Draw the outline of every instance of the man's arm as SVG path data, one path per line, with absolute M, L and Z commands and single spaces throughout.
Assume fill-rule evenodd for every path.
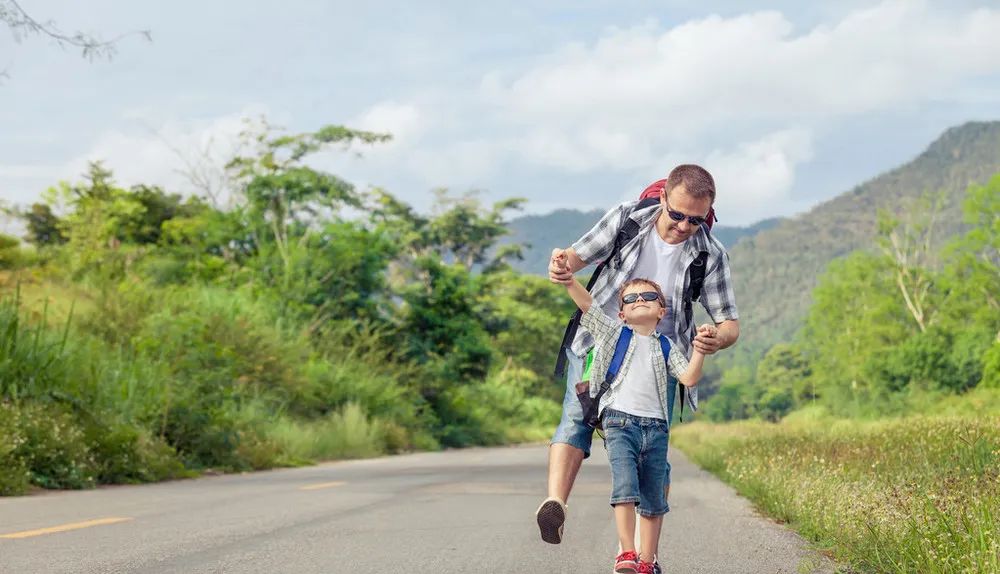
M 595 225 L 569 248 L 553 250 L 549 265 L 549 279 L 554 283 L 566 284 L 571 274 L 594 262 L 602 260 L 608 256 L 613 249 L 615 239 L 624 217 L 633 204 L 623 203 L 607 212 Z M 565 255 L 568 272 L 563 271 L 553 262 Z
M 738 319 L 721 321 L 715 325 L 715 336 L 710 332 L 711 326 L 706 324 L 699 327 L 696 334 L 693 344 L 694 349 L 708 355 L 713 354 L 719 350 L 727 348 L 733 345 L 739 337 L 740 332 Z

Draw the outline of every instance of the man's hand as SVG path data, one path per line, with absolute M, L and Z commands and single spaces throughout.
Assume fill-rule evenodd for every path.
M 722 342 L 718 335 L 718 330 L 714 325 L 706 324 L 699 326 L 693 343 L 694 348 L 706 355 L 711 355 L 718 351 L 721 347 Z
M 568 262 L 568 258 L 564 249 L 555 248 L 552 252 L 548 268 L 548 273 L 550 281 L 557 284 L 567 285 L 574 280 L 572 272 L 569 267 Z

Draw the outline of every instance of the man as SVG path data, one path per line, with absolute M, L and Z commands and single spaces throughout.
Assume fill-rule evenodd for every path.
M 644 277 L 663 285 L 669 310 L 657 330 L 677 344 L 688 358 L 694 348 L 707 355 L 734 344 L 739 336 L 738 316 L 725 247 L 710 235 L 704 223 L 716 198 L 714 180 L 707 170 L 697 165 L 681 165 L 672 170 L 667 179 L 658 205 L 632 211 L 637 202 L 628 202 L 611 210 L 588 232 L 568 249 L 553 249 L 548 270 L 551 282 L 563 284 L 577 271 L 607 258 L 612 251 L 616 235 L 627 217 L 639 223 L 639 233 L 621 249 L 614 261 L 597 280 L 591 292 L 594 301 L 612 315 L 617 313 L 617 292 L 630 279 Z M 536 517 L 543 541 L 556 544 L 561 542 L 568 498 L 583 459 L 589 457 L 593 431 L 583 421 L 582 409 L 577 398 L 575 385 L 581 378 L 584 358 L 594 342 L 586 330 L 579 330 L 567 353 L 567 385 L 561 421 L 551 441 L 549 454 L 548 497 L 537 510 Z M 702 250 L 708 253 L 700 301 L 716 325 L 716 329 L 695 329 L 693 319 L 688 323 L 682 304 L 688 268 Z M 676 379 L 670 379 L 668 412 L 672 416 Z M 691 407 L 697 407 L 696 387 L 689 392 Z M 666 485 L 669 494 L 669 463 Z M 593 373 L 594 377 L 603 377 L 604 373 Z

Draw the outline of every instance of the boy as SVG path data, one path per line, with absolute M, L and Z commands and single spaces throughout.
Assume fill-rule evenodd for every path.
M 615 561 L 615 573 L 653 573 L 663 515 L 669 510 L 664 491 L 668 469 L 667 456 L 669 429 L 667 403 L 668 373 L 688 388 L 696 385 L 701 376 L 704 354 L 695 349 L 689 362 L 681 351 L 671 344 L 669 359 L 665 361 L 656 326 L 666 312 L 664 298 L 658 285 L 649 279 L 634 279 L 625 283 L 619 292 L 619 322 L 607 316 L 599 306 L 593 305 L 590 293 L 571 276 L 565 283 L 568 293 L 583 313 L 581 324 L 594 337 L 595 347 L 589 396 L 595 397 L 610 363 L 622 329 L 631 329 L 633 334 L 619 372 L 600 401 L 598 413 L 606 436 L 605 442 L 612 473 L 612 493 L 611 498 L 621 550 Z M 635 549 L 635 511 L 640 514 L 640 554 Z

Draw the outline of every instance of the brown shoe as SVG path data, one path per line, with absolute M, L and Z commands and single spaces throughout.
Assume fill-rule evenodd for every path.
M 542 540 L 551 544 L 557 544 L 561 543 L 564 523 L 566 516 L 566 506 L 560 499 L 553 497 L 548 497 L 540 506 L 536 512 L 536 519 L 539 527 Z

